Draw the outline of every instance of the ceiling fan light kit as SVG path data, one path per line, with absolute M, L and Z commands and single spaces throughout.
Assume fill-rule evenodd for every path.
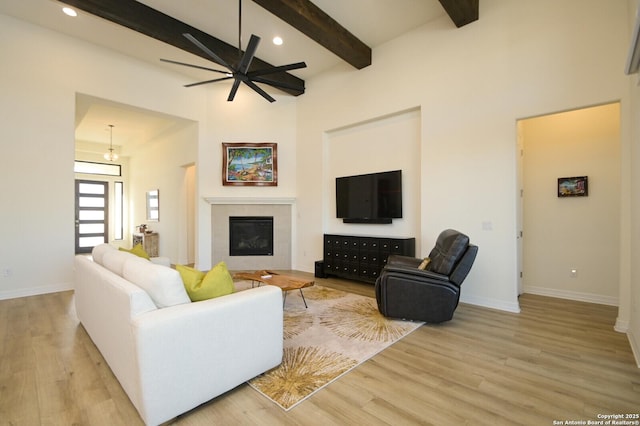
M 246 49 L 243 54 L 241 48 L 241 0 L 239 0 L 239 22 L 238 51 L 240 56 L 238 64 L 229 64 L 188 32 L 182 35 L 186 38 L 209 57 L 216 63 L 226 68 L 226 71 L 164 59 L 159 59 L 162 61 L 175 64 L 209 71 L 225 75 L 224 77 L 188 84 L 184 87 L 190 87 L 223 81 L 233 79 L 234 81 L 227 99 L 229 102 L 233 101 L 241 83 L 247 85 L 257 93 L 270 102 L 275 102 L 275 99 L 255 83 L 257 82 L 269 85 L 278 88 L 299 90 L 304 91 L 304 85 L 301 87 L 271 80 L 265 76 L 297 69 L 305 68 L 307 63 L 301 62 L 280 66 L 276 66 L 259 70 L 249 71 L 250 66 L 256 52 L 261 39 L 258 35 L 252 34 Z

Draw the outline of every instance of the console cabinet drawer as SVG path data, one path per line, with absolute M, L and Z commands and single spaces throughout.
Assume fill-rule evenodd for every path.
M 415 238 L 405 238 L 373 237 L 346 235 L 324 234 L 323 261 L 323 271 L 325 275 L 332 275 L 372 283 L 376 280 L 387 261 L 388 255 L 395 254 L 415 257 Z

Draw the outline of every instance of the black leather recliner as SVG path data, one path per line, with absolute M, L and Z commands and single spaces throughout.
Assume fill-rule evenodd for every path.
M 450 320 L 458 304 L 460 293 L 460 286 L 470 271 L 479 247 L 469 243 L 469 237 L 455 230 L 449 229 L 441 233 L 429 255 L 430 261 L 425 270 L 418 269 L 423 260 L 405 256 L 391 255 L 375 284 L 376 297 L 379 311 L 386 317 L 423 321 L 429 323 L 438 323 Z

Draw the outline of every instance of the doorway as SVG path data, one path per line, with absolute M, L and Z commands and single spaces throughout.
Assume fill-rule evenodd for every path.
M 519 213 L 518 244 L 522 251 L 519 257 L 522 275 L 522 292 L 609 305 L 618 305 L 619 275 L 621 191 L 621 163 L 620 102 L 607 104 L 524 119 L 517 122 L 518 138 L 518 160 L 521 197 L 518 202 L 521 206 Z M 588 192 L 571 196 L 562 195 L 561 184 L 566 178 L 584 178 L 588 181 Z
M 108 232 L 108 182 L 84 180 L 75 180 L 75 254 L 90 253 L 94 246 L 107 242 Z

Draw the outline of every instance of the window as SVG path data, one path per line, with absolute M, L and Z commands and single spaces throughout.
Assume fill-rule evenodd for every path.
M 114 240 L 123 240 L 123 231 L 124 205 L 123 182 L 117 180 L 114 184 Z
M 75 160 L 74 165 L 74 173 L 94 174 L 103 175 L 117 176 L 121 176 L 121 166 L 117 164 L 110 164 L 80 161 Z

